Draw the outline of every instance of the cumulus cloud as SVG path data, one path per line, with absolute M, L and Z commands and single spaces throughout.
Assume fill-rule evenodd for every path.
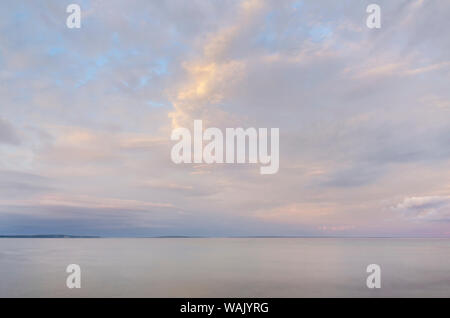
M 406 198 L 393 209 L 402 212 L 405 217 L 410 218 L 417 221 L 437 221 L 450 222 L 450 196 L 424 196 L 422 197 L 410 197 Z
M 242 79 L 245 71 L 246 59 L 235 58 L 231 56 L 235 44 L 239 45 L 239 41 L 258 17 L 265 6 L 265 2 L 261 0 L 245 0 L 240 3 L 238 7 L 236 22 L 206 36 L 206 43 L 202 44 L 201 50 L 204 54 L 196 60 L 182 63 L 187 73 L 187 81 L 176 93 L 172 100 L 175 110 L 169 114 L 174 128 L 189 125 L 196 119 L 201 118 L 209 125 L 212 121 L 217 126 L 231 120 L 230 114 L 220 108 L 220 103 L 224 102 L 225 97 L 231 93 L 234 86 L 238 85 Z

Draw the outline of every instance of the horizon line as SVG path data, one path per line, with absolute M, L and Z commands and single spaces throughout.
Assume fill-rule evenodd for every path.
M 430 239 L 436 238 L 443 239 L 450 239 L 450 236 L 378 236 L 380 235 L 366 236 L 359 235 L 351 236 L 352 235 L 341 236 L 311 235 L 312 236 L 302 235 L 285 235 L 287 236 L 279 235 L 233 235 L 225 236 L 227 235 L 213 236 L 191 235 L 169 235 L 147 236 L 115 236 L 83 235 L 55 234 L 9 234 L 7 235 L 0 235 L 0 238 L 137 238 L 178 238 L 329 238 L 352 239 L 350 238 L 359 239 Z

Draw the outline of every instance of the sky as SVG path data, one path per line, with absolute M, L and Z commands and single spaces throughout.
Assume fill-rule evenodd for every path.
M 450 236 L 450 1 L 442 0 L 351 1 L 347 0 L 220 0 L 118 1 L 4 0 L 0 2 L 0 234 L 60 234 L 118 236 L 158 236 L 162 235 L 239 236 Z M 192 126 L 195 119 L 202 119 L 205 127 L 259 127 L 280 129 L 280 166 L 278 174 L 261 175 L 257 164 L 174 164 L 170 159 L 172 129 Z M 81 6 L 81 29 L 68 29 L 66 7 L 73 2 Z M 374 2 L 381 6 L 381 29 L 368 29 L 366 7 Z

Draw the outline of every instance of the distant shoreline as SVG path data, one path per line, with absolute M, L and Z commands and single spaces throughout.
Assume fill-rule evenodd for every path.
M 41 235 L 0 235 L 0 238 L 21 238 L 28 239 L 32 238 L 37 239 L 85 239 L 101 238 L 108 239 L 106 238 L 139 239 L 148 239 L 152 238 L 157 239 L 199 239 L 218 238 L 243 239 L 247 238 L 260 239 L 291 239 L 296 238 L 311 239 L 315 238 L 316 239 L 450 239 L 450 237 L 441 236 L 431 237 L 406 237 L 397 236 L 399 237 L 391 236 L 366 236 L 368 237 L 360 236 L 141 236 L 137 237 L 129 236 L 118 237 L 112 236 L 94 236 L 76 235 L 54 234 L 45 234 Z
M 63 235 L 58 234 L 54 235 L 0 235 L 0 238 L 102 238 L 99 236 L 83 236 L 67 235 Z

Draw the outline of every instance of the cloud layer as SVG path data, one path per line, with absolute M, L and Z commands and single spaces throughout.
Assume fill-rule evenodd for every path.
M 349 1 L 248 0 L 214 1 L 81 1 L 82 29 L 66 29 L 65 2 L 49 0 L 42 3 L 5 1 L 0 4 L 0 233 L 11 234 L 59 233 L 101 235 L 328 235 L 449 236 L 448 205 L 450 191 L 450 39 L 443 30 L 449 29 L 450 4 L 446 1 L 379 1 L 382 11 L 382 29 L 372 30 L 365 26 L 367 2 Z M 193 119 L 202 119 L 205 126 L 280 128 L 280 171 L 277 175 L 261 176 L 255 165 L 175 165 L 170 161 L 171 129 L 182 126 L 192 128 Z

